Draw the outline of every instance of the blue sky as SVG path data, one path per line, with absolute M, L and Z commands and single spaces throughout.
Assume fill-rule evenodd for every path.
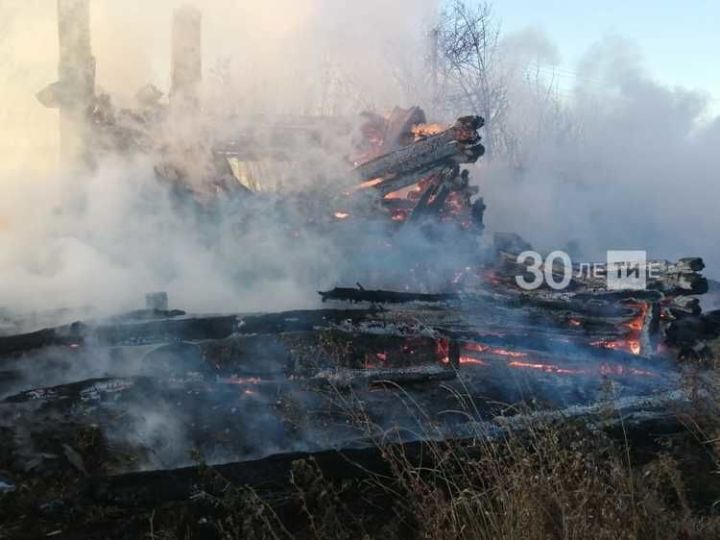
M 558 47 L 563 70 L 572 70 L 581 56 L 596 42 L 607 36 L 617 36 L 628 38 L 637 44 L 644 59 L 644 65 L 653 79 L 668 85 L 704 90 L 712 95 L 712 109 L 720 113 L 720 0 L 493 0 L 494 11 L 506 33 L 532 26 L 545 32 Z

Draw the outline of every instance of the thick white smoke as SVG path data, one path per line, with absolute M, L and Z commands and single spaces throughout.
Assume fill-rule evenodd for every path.
M 154 179 L 153 157 L 134 159 L 104 158 L 90 177 L 75 177 L 57 168 L 57 112 L 43 108 L 33 95 L 57 77 L 57 38 L 55 1 L 6 1 L 0 7 L 0 19 L 9 29 L 0 42 L 6 63 L 0 66 L 0 104 L 5 130 L 0 138 L 1 178 L 5 194 L 0 203 L 0 306 L 16 312 L 92 305 L 106 312 L 138 307 L 147 291 L 168 290 L 173 306 L 195 311 L 242 311 L 282 309 L 315 303 L 317 286 L 333 283 L 339 261 L 330 240 L 303 230 L 291 230 L 292 220 L 277 224 L 272 206 L 246 219 L 231 207 L 212 219 L 212 234 L 198 227 L 194 216 L 175 211 L 167 193 Z M 381 2 L 347 3 L 316 0 L 272 2 L 215 0 L 197 2 L 204 15 L 204 74 L 208 111 L 218 124 L 202 127 L 220 133 L 242 132 L 259 115 L 351 115 L 364 109 L 402 102 L 403 89 L 396 83 L 389 57 L 396 50 L 415 50 L 422 39 L 422 29 L 433 12 L 434 2 L 398 2 L 390 9 Z M 102 2 L 91 2 L 93 43 L 99 90 L 110 93 L 116 105 L 129 103 L 137 89 L 150 82 L 167 92 L 170 70 L 170 33 L 173 9 L 182 2 Z M 314 177 L 336 177 L 338 156 L 318 156 L 315 148 L 307 149 L 318 170 L 301 177 L 304 170 L 294 170 L 296 180 L 306 184 Z M 176 118 L 165 135 L 179 140 L 188 136 L 188 125 Z M 227 114 L 234 114 L 234 124 L 227 123 Z
M 56 112 L 42 108 L 33 94 L 56 77 L 55 1 L 6 0 L 0 7 L 0 46 L 4 63 L 0 66 L 1 172 L 4 195 L 0 203 L 0 306 L 20 311 L 92 305 L 108 311 L 137 307 L 146 291 L 168 290 L 173 306 L 200 311 L 272 310 L 314 304 L 316 286 L 331 285 L 340 274 L 337 247 L 331 240 L 303 229 L 291 232 L 270 213 L 259 220 L 244 223 L 238 237 L 236 208 L 219 217 L 214 242 L 188 216 L 175 212 L 166 192 L 154 183 L 151 159 L 103 161 L 91 178 L 72 178 L 56 168 Z M 507 131 L 515 135 L 519 151 L 510 165 L 500 156 L 479 166 L 477 173 L 488 208 L 490 229 L 519 232 L 542 248 L 558 249 L 575 240 L 587 258 L 602 259 L 605 249 L 647 249 L 657 257 L 704 256 L 711 265 L 710 275 L 720 275 L 720 255 L 715 234 L 720 123 L 707 120 L 703 93 L 662 87 L 644 72 L 633 47 L 610 39 L 590 51 L 580 67 L 577 87 L 551 101 L 542 88 L 558 54 L 551 40 L 534 31 L 505 38 L 500 60 L 509 90 Z M 284 0 L 277 2 L 215 0 L 198 2 L 204 14 L 206 94 L 216 118 L 229 112 L 237 114 L 239 131 L 255 114 L 350 115 L 367 108 L 383 109 L 418 104 L 432 111 L 428 89 L 421 85 L 428 27 L 438 6 L 434 0 L 387 2 L 340 2 L 329 0 Z M 171 16 L 178 2 L 98 1 L 93 2 L 93 48 L 98 61 L 98 84 L 121 104 L 148 81 L 168 90 Z M 320 163 L 320 176 L 336 176 L 336 156 Z M 538 77 L 528 81 L 529 66 L 544 66 Z M 233 131 L 235 125 L 217 124 L 216 130 Z
M 607 249 L 644 249 L 657 258 L 677 258 L 683 256 L 705 256 L 709 276 L 720 277 L 720 252 L 716 232 L 720 224 L 715 206 L 719 195 L 720 156 L 715 149 L 720 141 L 720 120 L 709 118 L 708 97 L 701 91 L 664 87 L 643 70 L 639 51 L 629 42 L 615 38 L 601 42 L 589 51 L 579 67 L 577 84 L 554 102 L 551 82 L 553 67 L 548 63 L 540 67 L 541 84 L 533 77 L 514 81 L 508 126 L 520 135 L 520 160 L 511 167 L 499 159 L 483 172 L 483 189 L 489 202 L 488 219 L 494 229 L 517 231 L 545 249 L 562 249 L 570 242 L 576 243 L 587 259 L 602 260 Z

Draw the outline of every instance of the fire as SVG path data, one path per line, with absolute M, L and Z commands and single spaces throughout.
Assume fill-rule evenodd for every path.
M 447 129 L 447 126 L 436 123 L 431 124 L 420 124 L 413 126 L 412 130 L 412 134 L 415 136 L 416 140 L 428 137 L 429 136 L 438 134 Z
M 376 186 L 382 182 L 384 180 L 381 178 L 375 178 L 377 179 L 372 179 L 361 183 L 354 189 L 359 190 L 368 189 Z
M 507 361 L 507 366 L 516 369 L 524 369 L 544 372 L 559 375 L 586 375 L 590 376 L 594 375 L 607 376 L 656 376 L 653 372 L 625 366 L 618 364 L 603 363 L 601 366 L 580 368 L 564 367 L 557 364 L 544 362 L 536 360 L 520 360 L 515 359 Z M 459 359 L 459 365 L 470 365 L 487 367 L 491 364 L 486 360 L 472 356 L 462 355 Z M 446 356 L 442 359 L 441 363 L 445 365 L 450 365 L 450 358 Z M 519 355 L 529 356 L 525 353 L 515 353 Z
M 641 343 L 639 340 L 627 339 L 622 340 L 602 340 L 589 343 L 592 346 L 612 350 L 625 350 L 630 352 L 635 355 L 640 355 L 642 351 Z
M 626 350 L 637 356 L 642 353 L 641 337 L 647 316 L 650 310 L 649 304 L 645 303 L 640 303 L 632 305 L 640 310 L 638 315 L 623 325 L 630 330 L 630 334 L 626 339 L 614 340 L 601 340 L 590 343 L 591 346 L 614 350 Z
M 528 354 L 523 352 L 513 351 L 501 348 L 491 347 L 490 346 L 478 343 L 468 343 L 464 345 L 466 349 L 474 352 L 478 352 L 487 353 L 500 356 L 504 356 L 514 358 L 524 358 L 528 356 Z
M 515 368 L 521 368 L 539 370 L 550 373 L 563 374 L 583 374 L 585 370 L 563 368 L 553 364 L 531 363 L 530 362 L 512 361 L 508 365 Z
M 640 312 L 637 316 L 625 325 L 628 328 L 639 334 L 642 330 L 644 326 L 647 315 L 649 313 L 650 307 L 646 302 L 641 304 L 636 304 L 635 307 L 639 308 Z
M 339 220 L 344 220 L 350 217 L 350 214 L 346 212 L 340 212 L 340 211 L 334 213 L 334 217 Z
M 530 357 L 530 353 L 510 350 L 479 343 L 469 342 L 471 343 L 463 343 L 459 360 L 459 365 L 478 366 L 486 367 L 491 365 L 489 359 L 476 356 L 480 353 L 504 358 L 507 366 L 514 369 L 522 369 L 538 371 L 559 375 L 616 376 L 655 376 L 652 372 L 618 364 L 604 363 L 600 366 L 578 367 L 565 367 L 557 363 L 550 363 Z M 436 354 L 442 365 L 450 365 L 451 342 L 445 338 L 436 341 Z M 625 342 L 622 348 L 629 348 L 636 351 L 634 343 Z M 639 341 L 637 345 L 639 353 Z
M 459 365 L 468 365 L 487 366 L 489 365 L 487 361 L 473 357 L 469 356 L 460 356 L 459 361 Z M 444 365 L 450 365 L 450 360 L 447 356 L 441 360 Z

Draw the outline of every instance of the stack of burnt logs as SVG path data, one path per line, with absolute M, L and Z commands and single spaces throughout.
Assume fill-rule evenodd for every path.
M 718 357 L 720 333 L 720 311 L 703 312 L 699 298 L 709 291 L 709 282 L 701 273 L 706 265 L 700 257 L 687 257 L 674 262 L 663 260 L 650 260 L 638 265 L 636 271 L 648 278 L 645 290 L 608 290 L 608 266 L 604 263 L 574 264 L 571 269 L 572 279 L 560 293 L 544 285 L 533 291 L 522 291 L 517 286 L 516 277 L 527 275 L 530 262 L 519 257 L 521 253 L 533 248 L 516 234 L 499 234 L 495 236 L 496 263 L 491 271 L 490 284 L 505 291 L 515 289 L 525 303 L 566 309 L 572 313 L 575 321 L 583 320 L 582 313 L 595 310 L 608 303 L 641 306 L 644 314 L 640 347 L 644 351 L 666 347 L 673 352 L 674 359 L 706 362 L 715 362 Z M 561 264 L 547 269 L 556 281 L 560 282 L 566 270 Z M 543 265 L 540 269 L 545 275 L 546 270 Z
M 473 225 L 482 230 L 485 206 L 481 197 L 473 201 L 478 189 L 470 185 L 469 171 L 461 169 L 461 165 L 475 163 L 485 152 L 478 130 L 485 124 L 481 117 L 473 116 L 459 118 L 452 126 L 445 128 L 436 124 L 428 125 L 423 110 L 415 107 L 407 110 L 396 108 L 387 118 L 371 115 L 362 132 L 366 140 L 358 147 L 364 152 L 355 170 L 363 188 L 373 188 L 382 199 L 382 204 L 390 213 L 395 222 L 416 222 L 429 219 L 450 219 L 467 228 Z

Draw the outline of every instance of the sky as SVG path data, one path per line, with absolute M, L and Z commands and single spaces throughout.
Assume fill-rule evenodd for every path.
M 561 83 L 572 86 L 572 73 L 578 61 L 592 45 L 605 37 L 616 36 L 629 39 L 637 45 L 650 75 L 663 84 L 703 90 L 711 95 L 713 112 L 720 113 L 720 64 L 717 59 L 720 52 L 720 0 L 493 0 L 492 4 L 505 32 L 513 32 L 533 27 L 543 31 L 557 46 L 560 57 Z

